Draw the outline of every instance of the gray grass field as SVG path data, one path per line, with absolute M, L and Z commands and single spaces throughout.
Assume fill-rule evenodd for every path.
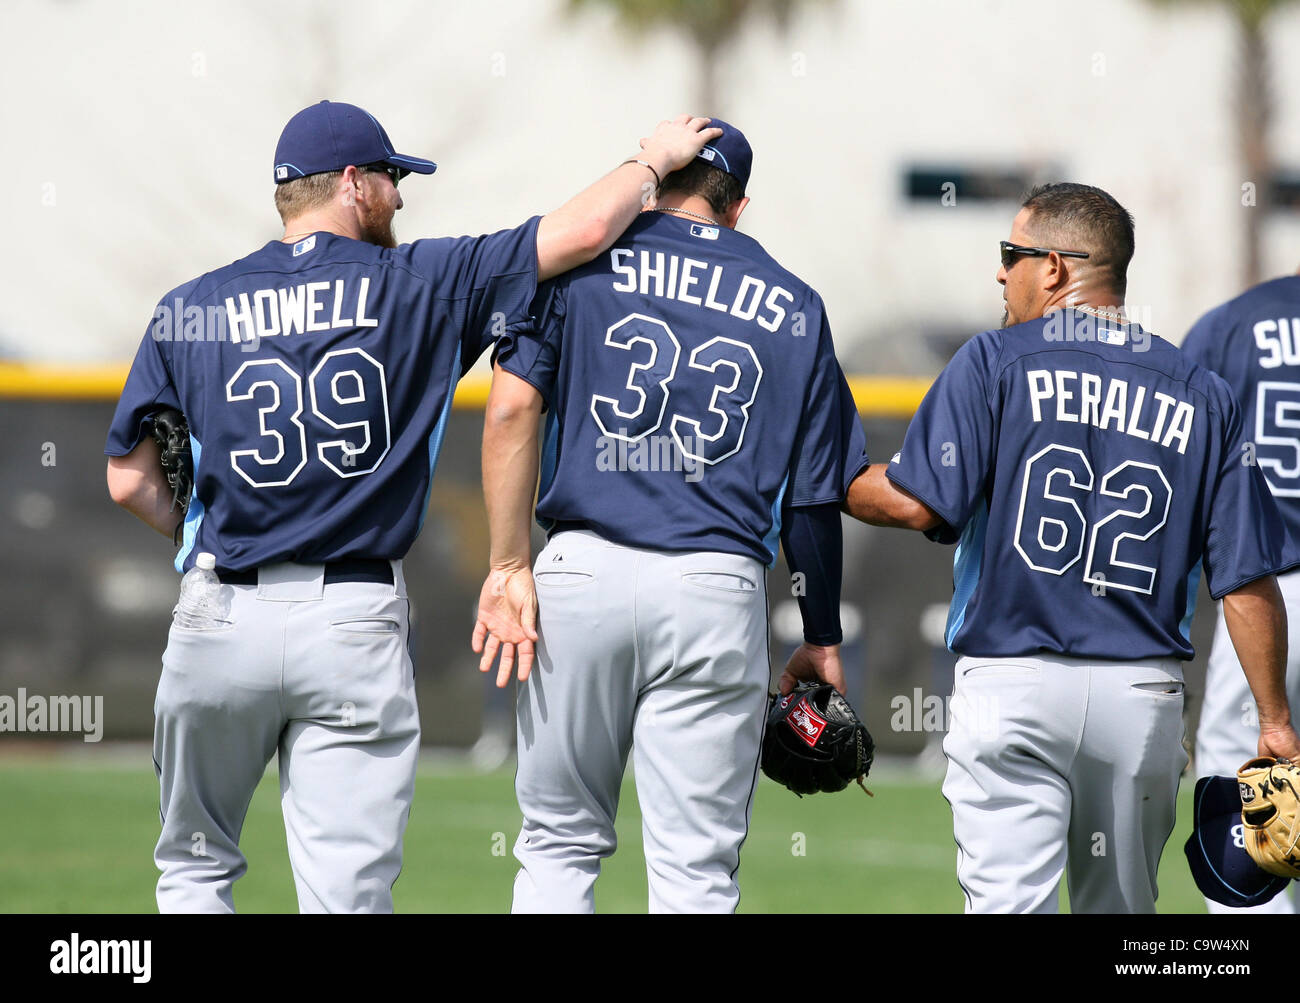
M 764 779 L 757 792 L 751 833 L 741 853 L 741 913 L 791 912 L 948 913 L 962 910 L 962 897 L 954 877 L 955 849 L 951 836 L 951 816 L 934 777 L 881 768 L 869 784 L 874 799 L 853 787 L 838 795 L 799 799 Z M 145 746 L 106 756 L 8 756 L 0 764 L 0 910 L 7 912 L 146 912 L 154 910 L 152 848 L 158 832 L 157 788 Z M 394 891 L 399 912 L 495 913 L 508 911 L 516 864 L 510 852 L 519 826 L 511 767 L 482 775 L 447 761 L 422 762 L 406 843 L 405 867 Z M 250 867 L 235 889 L 236 905 L 243 912 L 294 912 L 296 907 L 278 801 L 278 786 L 272 769 L 254 796 L 242 841 Z M 631 781 L 624 790 L 618 826 L 619 850 L 606 864 L 596 889 L 600 912 L 644 912 L 646 891 L 639 814 Z M 1161 861 L 1161 912 L 1205 912 L 1180 849 L 1190 830 L 1190 781 L 1184 778 L 1177 826 Z

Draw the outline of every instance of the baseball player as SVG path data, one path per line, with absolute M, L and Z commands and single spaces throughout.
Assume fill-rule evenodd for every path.
M 589 912 L 602 859 L 613 853 L 620 782 L 631 750 L 643 822 L 650 909 L 654 912 L 731 912 L 738 902 L 737 871 L 756 781 L 768 683 L 766 567 L 773 565 L 780 537 L 792 569 L 806 577 L 805 639 L 780 682 L 785 693 L 801 678 L 820 678 L 844 690 L 839 656 L 840 504 L 847 482 L 867 464 L 857 410 L 834 355 L 829 325 L 819 295 L 737 230 L 753 155 L 742 132 L 715 119 L 724 132 L 689 167 L 665 179 L 655 208 L 643 214 L 607 253 L 539 292 L 538 329 L 511 331 L 501 342 L 484 431 L 484 483 L 492 536 L 491 572 L 484 587 L 474 642 L 485 672 L 502 646 L 501 686 L 519 655 L 517 797 L 525 819 L 514 850 L 521 866 L 514 886 L 513 911 Z M 538 468 L 537 432 L 543 404 L 547 410 L 537 514 L 550 539 L 529 574 L 529 517 Z M 533 579 L 541 623 L 533 630 Z
M 1249 433 L 1226 383 L 1123 316 L 1126 270 L 1133 251 L 1132 218 L 1109 194 L 1090 186 L 1057 183 L 1031 191 L 1001 247 L 1006 316 L 1003 329 L 983 332 L 963 346 L 927 393 L 893 462 L 872 468 L 849 489 L 848 509 L 868 521 L 925 529 L 932 538 L 957 543 L 947 644 L 957 654 L 944 795 L 952 805 L 961 885 L 969 912 L 1054 912 L 1067 860 L 1071 909 L 1077 912 L 1154 912 L 1158 860 L 1174 822 L 1176 790 L 1186 759 L 1182 746 L 1183 661 L 1193 656 L 1188 631 L 1202 569 L 1213 597 L 1223 600 L 1227 625 L 1258 708 L 1260 753 L 1293 756 L 1300 751 L 1283 682 L 1287 621 L 1274 576 L 1300 564 L 1257 466 L 1241 462 Z
M 1258 463 L 1292 537 L 1300 539 L 1300 425 L 1293 414 L 1300 400 L 1300 276 L 1288 276 L 1266 282 L 1207 313 L 1190 330 L 1181 347 L 1187 356 L 1226 379 L 1240 408 L 1245 436 L 1253 441 L 1253 456 L 1243 457 Z M 1197 776 L 1236 776 L 1239 766 L 1255 756 L 1258 730 L 1254 704 L 1224 623 L 1224 611 L 1221 606 L 1209 660 L 1205 696 L 1196 737 L 1195 764 Z M 1285 574 L 1277 579 L 1290 618 L 1300 623 L 1300 574 Z M 1293 882 L 1286 892 L 1248 910 L 1264 913 L 1295 913 L 1299 894 Z M 1287 668 L 1287 695 L 1294 706 L 1300 699 L 1300 644 L 1291 643 Z M 1211 913 L 1244 911 L 1207 899 L 1207 907 Z
M 161 784 L 162 832 L 155 853 L 160 911 L 232 911 L 232 884 L 246 868 L 238 843 L 246 807 L 270 757 L 278 753 L 284 820 L 301 911 L 390 911 L 414 781 L 419 729 L 409 643 L 409 603 L 400 562 L 420 530 L 456 382 L 497 333 L 524 322 L 537 282 L 592 258 L 636 216 L 646 181 L 687 163 L 717 130 L 687 116 L 661 124 L 639 154 L 556 211 L 495 235 L 425 240 L 396 247 L 390 222 L 403 202 L 397 183 L 409 173 L 432 174 L 434 162 L 398 154 L 378 121 L 357 106 L 324 101 L 290 119 L 275 151 L 274 178 L 285 234 L 242 259 L 180 286 L 161 300 L 127 379 L 107 440 L 108 483 L 114 499 L 166 535 L 175 528 L 154 445 L 143 433 L 150 415 L 163 406 L 183 409 L 191 427 L 195 486 L 175 567 L 186 571 L 201 552 L 211 553 L 230 604 L 229 620 L 206 629 L 171 627 L 157 695 L 154 758 Z

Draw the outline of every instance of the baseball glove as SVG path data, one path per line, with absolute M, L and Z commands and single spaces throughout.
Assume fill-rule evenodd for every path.
M 829 684 L 803 683 L 787 696 L 770 695 L 766 729 L 763 742 L 761 764 L 764 773 L 798 795 L 841 791 L 854 779 L 870 795 L 861 781 L 869 771 L 874 755 L 874 741 L 845 698 Z
M 182 413 L 174 409 L 166 409 L 153 416 L 152 434 L 159 447 L 161 468 L 173 492 L 171 511 L 179 507 L 182 513 L 187 511 L 193 486 L 193 467 L 188 423 Z
M 1237 776 L 1242 805 L 1245 849 L 1260 868 L 1272 874 L 1288 878 L 1300 878 L 1300 851 L 1296 848 L 1300 837 L 1300 797 L 1297 792 L 1300 782 L 1300 767 L 1286 759 L 1263 757 L 1248 761 L 1238 771 Z

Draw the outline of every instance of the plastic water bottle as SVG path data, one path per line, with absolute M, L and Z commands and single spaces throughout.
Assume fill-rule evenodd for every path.
M 215 572 L 215 556 L 204 551 L 198 555 L 194 566 L 182 579 L 180 594 L 174 617 L 174 625 L 184 628 L 197 629 L 219 627 L 229 622 L 229 600 L 223 594 L 221 584 Z

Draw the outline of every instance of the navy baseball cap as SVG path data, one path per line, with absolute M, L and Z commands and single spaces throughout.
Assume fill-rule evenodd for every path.
M 1193 831 L 1184 847 L 1193 877 L 1202 894 L 1213 901 L 1235 908 L 1255 906 L 1268 902 L 1287 886 L 1289 879 L 1274 875 L 1260 868 L 1246 851 L 1242 837 L 1242 805 L 1237 778 L 1213 776 L 1199 778 L 1194 795 Z
M 374 117 L 355 105 L 324 100 L 294 115 L 285 126 L 276 148 L 274 174 L 277 185 L 313 174 L 341 170 L 350 165 L 360 166 L 382 163 L 397 167 L 403 176 L 409 173 L 433 174 L 437 166 L 433 161 L 396 154 L 386 132 Z
M 747 187 L 752 165 L 752 150 L 744 134 L 733 126 L 718 118 L 711 118 L 708 128 L 722 128 L 724 134 L 701 149 L 697 157 L 730 174 L 740 182 L 742 191 Z

